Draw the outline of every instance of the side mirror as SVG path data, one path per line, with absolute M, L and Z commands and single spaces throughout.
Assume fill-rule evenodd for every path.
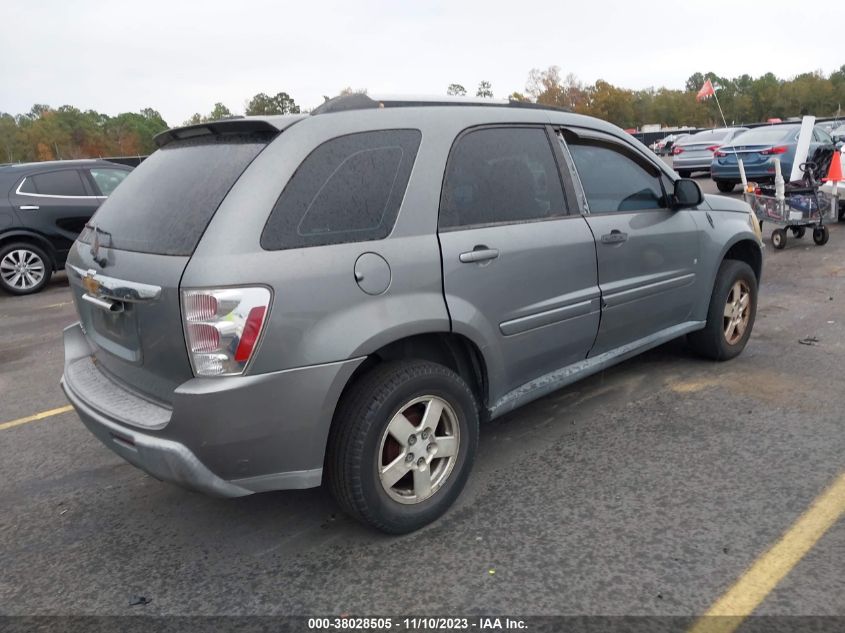
M 675 182 L 673 196 L 673 208 L 691 207 L 699 205 L 703 200 L 703 195 L 697 182 L 691 179 L 680 179 Z

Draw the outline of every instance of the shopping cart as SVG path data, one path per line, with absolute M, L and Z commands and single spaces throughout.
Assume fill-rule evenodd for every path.
M 775 228 L 771 235 L 772 244 L 776 250 L 785 248 L 787 241 L 787 230 L 796 238 L 802 238 L 808 229 L 812 230 L 813 241 L 820 247 L 829 241 L 829 230 L 824 224 L 826 209 L 818 193 L 819 183 L 816 177 L 817 165 L 808 161 L 799 167 L 805 175 L 800 183 L 789 183 L 785 186 L 784 197 L 778 198 L 774 185 L 758 185 L 750 182 L 744 196 L 746 201 L 752 208 L 762 227 L 767 221 L 782 228 Z

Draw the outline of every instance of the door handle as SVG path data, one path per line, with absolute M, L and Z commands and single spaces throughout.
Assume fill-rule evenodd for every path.
M 18 208 L 21 210 L 38 210 L 41 208 L 37 205 L 23 205 Z
M 458 256 L 461 263 L 474 263 L 486 261 L 494 259 L 498 257 L 499 253 L 498 249 L 489 248 L 483 245 L 478 245 L 471 251 L 462 253 Z
M 625 242 L 628 238 L 628 234 L 615 229 L 608 234 L 601 235 L 601 242 L 604 244 L 619 244 Z

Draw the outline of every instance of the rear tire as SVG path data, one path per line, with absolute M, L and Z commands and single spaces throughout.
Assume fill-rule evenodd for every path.
M 15 295 L 25 295 L 37 293 L 47 285 L 52 275 L 52 260 L 42 248 L 33 244 L 24 242 L 6 244 L 0 247 L 0 288 L 10 294 Z
M 458 497 L 467 480 L 476 454 L 478 441 L 478 406 L 475 396 L 461 377 L 444 366 L 421 360 L 405 360 L 383 363 L 364 375 L 345 392 L 338 407 L 329 440 L 326 461 L 328 480 L 333 494 L 340 506 L 350 515 L 387 533 L 400 534 L 416 530 L 440 517 Z
M 729 181 L 717 180 L 716 183 L 718 191 L 722 193 L 729 193 L 733 191 L 735 187 L 735 183 Z
M 713 360 L 722 361 L 732 359 L 741 353 L 746 345 L 752 331 L 756 315 L 758 287 L 756 277 L 750 266 L 746 262 L 725 259 L 719 269 L 710 302 L 705 329 L 690 334 L 687 338 L 692 349 L 700 355 Z
M 794 227 L 793 226 L 792 231 L 794 237 L 800 239 L 804 237 L 806 232 L 805 227 Z

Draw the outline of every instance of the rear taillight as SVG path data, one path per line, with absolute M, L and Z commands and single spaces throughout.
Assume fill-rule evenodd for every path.
M 765 155 L 772 155 L 783 154 L 787 152 L 787 147 L 781 146 L 776 146 L 760 151 L 760 154 Z
M 717 157 L 721 158 L 727 156 L 727 152 L 720 150 L 718 150 L 714 152 L 714 156 Z
M 682 147 L 674 146 L 671 151 L 672 155 L 676 155 L 681 154 L 684 150 Z
M 254 353 L 265 322 L 271 299 L 270 290 L 262 287 L 211 289 L 181 291 L 185 336 L 194 374 L 198 376 L 226 376 L 242 374 Z
M 719 148 L 721 146 L 716 145 L 705 148 L 707 149 L 707 150 L 715 153 Z

